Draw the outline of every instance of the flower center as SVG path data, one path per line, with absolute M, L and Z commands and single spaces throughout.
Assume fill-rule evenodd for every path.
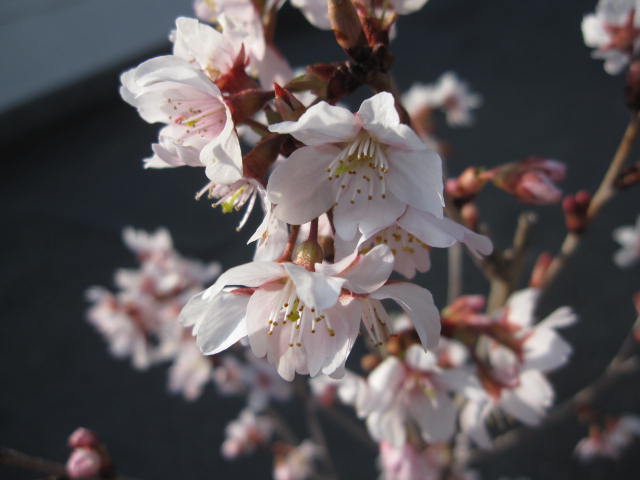
M 173 124 L 183 127 L 183 135 L 176 139 L 178 143 L 183 142 L 193 136 L 199 136 L 203 138 L 215 138 L 223 129 L 226 122 L 226 115 L 224 105 L 216 99 L 208 98 L 210 99 L 178 100 L 167 98 L 168 107 L 175 112 L 178 116 L 169 115 L 169 118 Z
M 386 198 L 386 185 L 385 176 L 388 172 L 388 162 L 382 146 L 367 133 L 363 132 L 343 150 L 339 153 L 326 170 L 328 180 L 340 182 L 336 197 L 337 205 L 344 191 L 349 189 L 351 193 L 350 203 L 355 204 L 358 196 L 366 192 L 367 200 L 372 200 L 378 193 L 382 199 Z
M 215 208 L 221 205 L 223 213 L 227 213 L 240 210 L 246 203 L 247 206 L 244 214 L 237 228 L 238 231 L 242 229 L 248 219 L 250 214 L 254 208 L 258 191 L 256 187 L 252 184 L 243 179 L 241 179 L 229 185 L 217 184 L 210 182 L 195 195 L 198 201 L 206 192 L 208 199 L 217 199 L 211 206 Z
M 289 279 L 280 291 L 274 306 L 268 318 L 267 327 L 268 325 L 267 335 L 273 335 L 278 328 L 290 327 L 288 347 L 302 347 L 302 335 L 306 328 L 309 328 L 311 334 L 316 334 L 319 323 L 324 322 L 324 328 L 329 336 L 335 336 L 335 332 L 327 315 L 317 311 L 315 307 L 305 305 L 298 297 L 294 283 Z

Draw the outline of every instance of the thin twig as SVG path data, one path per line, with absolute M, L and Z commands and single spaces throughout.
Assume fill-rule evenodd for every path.
M 462 294 L 463 263 L 462 246 L 460 243 L 456 243 L 448 249 L 448 276 L 447 303 L 450 304 Z
M 34 472 L 42 473 L 59 477 L 66 477 L 66 467 L 62 464 L 26 454 L 11 448 L 0 447 L 0 465 L 10 465 Z
M 587 222 L 590 224 L 595 218 L 603 207 L 616 194 L 615 182 L 626 162 L 632 150 L 633 145 L 640 131 L 640 118 L 637 114 L 630 119 L 629 123 L 606 173 L 603 178 L 590 203 L 587 213 Z M 554 259 L 545 275 L 543 283 L 543 288 L 547 289 L 554 281 L 578 248 L 581 239 L 581 235 L 569 231 L 562 244 L 559 253 Z

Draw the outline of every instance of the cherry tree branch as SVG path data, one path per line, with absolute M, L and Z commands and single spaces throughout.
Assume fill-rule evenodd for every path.
M 640 132 L 640 116 L 634 114 L 630 120 L 623 136 L 613 157 L 608 169 L 603 178 L 590 203 L 587 213 L 587 223 L 590 224 L 596 217 L 602 208 L 609 202 L 616 192 L 615 182 L 622 170 L 632 150 L 633 145 Z M 580 244 L 581 234 L 569 232 L 561 245 L 559 253 L 554 259 L 546 273 L 543 282 L 543 288 L 547 289 L 552 284 L 574 254 Z

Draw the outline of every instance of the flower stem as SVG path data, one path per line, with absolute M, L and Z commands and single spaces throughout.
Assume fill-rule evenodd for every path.
M 592 222 L 603 207 L 616 194 L 615 183 L 631 152 L 633 145 L 640 131 L 640 117 L 635 113 L 630 120 L 607 171 L 603 178 L 590 203 L 587 213 L 587 219 L 588 225 Z M 543 287 L 546 291 L 563 269 L 568 261 L 574 254 L 580 244 L 581 234 L 569 232 L 561 245 L 559 253 L 554 259 L 546 273 L 543 282 Z

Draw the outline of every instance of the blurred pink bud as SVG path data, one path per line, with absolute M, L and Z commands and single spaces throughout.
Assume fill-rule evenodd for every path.
M 542 288 L 547 271 L 553 261 L 553 257 L 547 252 L 542 252 L 538 257 L 532 271 L 530 282 L 530 287 L 535 288 Z
M 496 186 L 515 196 L 521 201 L 526 203 L 542 205 L 556 203 L 562 199 L 562 192 L 553 182 L 564 180 L 566 173 L 566 168 L 563 163 L 555 160 L 538 157 L 531 157 L 523 161 L 506 164 L 494 170 L 494 175 L 493 179 Z
M 99 474 L 101 467 L 101 457 L 96 451 L 85 448 L 76 448 L 71 454 L 66 465 L 67 474 L 70 478 L 79 479 L 93 477 Z
M 485 304 L 485 297 L 481 295 L 467 295 L 457 298 L 448 308 L 453 313 L 472 312 L 476 313 L 480 313 L 484 310 Z
M 474 231 L 478 231 L 479 212 L 477 207 L 475 203 L 466 203 L 461 209 L 461 215 L 464 222 L 468 228 Z
M 490 178 L 490 175 L 482 169 L 474 167 L 468 167 L 456 178 L 448 179 L 446 183 L 446 192 L 452 197 L 457 200 L 468 200 L 472 198 L 480 192 Z
M 591 195 L 584 189 L 573 195 L 569 195 L 564 198 L 562 203 L 562 207 L 565 214 L 565 222 L 568 231 L 575 233 L 583 233 L 587 228 L 589 221 L 587 214 L 591 200 Z
M 86 447 L 95 447 L 99 444 L 99 440 L 96 434 L 92 431 L 83 427 L 79 427 L 69 436 L 68 443 L 71 448 Z

